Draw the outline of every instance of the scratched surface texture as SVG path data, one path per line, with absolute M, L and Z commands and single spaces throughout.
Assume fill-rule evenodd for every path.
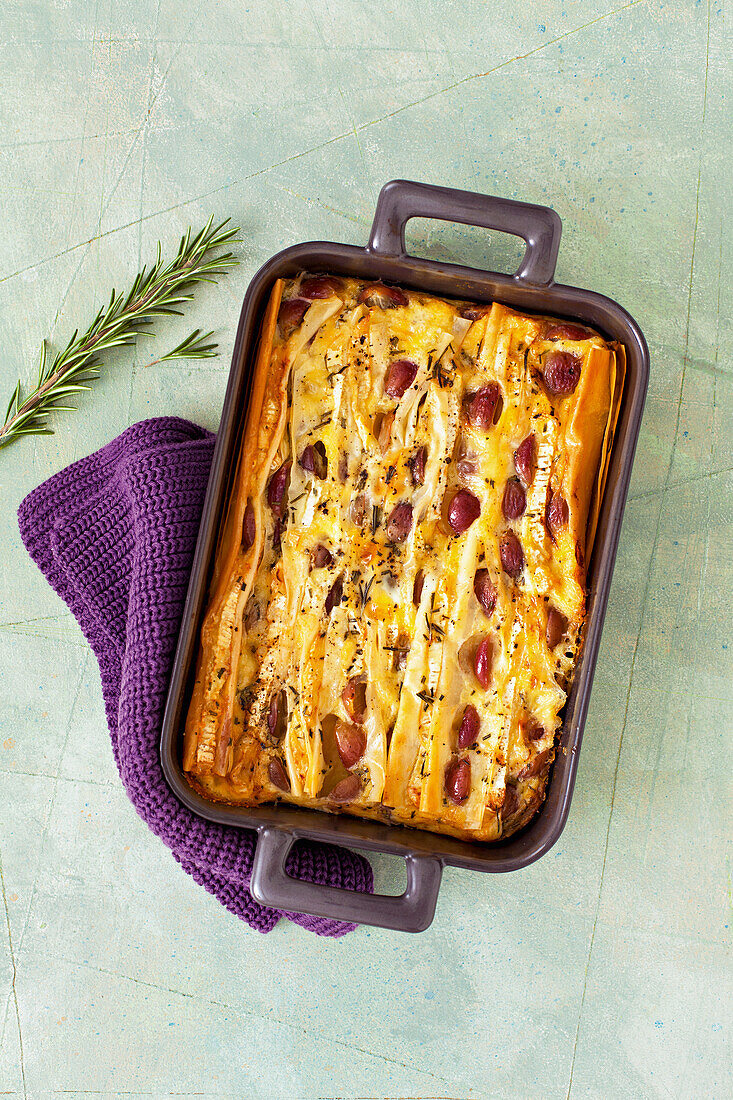
M 730 822 L 730 646 L 732 377 L 730 315 L 731 258 L 724 216 L 732 205 L 724 94 L 731 75 L 719 0 L 462 2 L 337 0 L 197 0 L 3 0 L 0 13 L 0 379 L 8 397 L 18 371 L 29 379 L 41 335 L 58 344 L 165 242 L 214 213 L 243 225 L 242 266 L 216 288 L 204 288 L 186 320 L 172 325 L 155 348 L 165 351 L 195 325 L 216 329 L 222 352 L 216 361 L 149 366 L 150 348 L 116 355 L 77 413 L 57 418 L 57 434 L 0 452 L 0 868 L 0 1093 L 15 1096 L 393 1097 L 554 1098 L 729 1097 L 730 938 L 726 854 Z M 292 242 L 322 238 L 364 244 L 379 187 L 392 177 L 408 177 L 554 205 L 565 222 L 558 278 L 614 296 L 635 314 L 651 345 L 651 382 L 570 820 L 558 845 L 540 863 L 508 877 L 446 871 L 434 925 L 418 938 L 365 928 L 339 942 L 321 941 L 284 921 L 267 938 L 248 931 L 187 877 L 136 817 L 114 772 L 94 660 L 74 621 L 23 552 L 14 518 L 18 502 L 39 481 L 145 416 L 175 413 L 216 428 L 241 299 L 251 275 L 269 255 Z M 519 251 L 507 237 L 421 221 L 410 225 L 415 252 L 507 270 Z M 377 885 L 397 892 L 405 873 L 393 860 L 376 859 Z

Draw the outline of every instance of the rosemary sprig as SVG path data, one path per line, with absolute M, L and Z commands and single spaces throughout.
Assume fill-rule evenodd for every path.
M 0 432 L 0 449 L 24 435 L 43 435 L 54 434 L 47 421 L 48 413 L 74 410 L 69 400 L 90 389 L 89 383 L 99 376 L 103 353 L 116 347 L 133 345 L 140 334 L 152 335 L 148 327 L 157 319 L 171 315 L 181 315 L 180 306 L 191 300 L 194 287 L 201 282 L 213 282 L 240 261 L 230 252 L 212 256 L 213 251 L 237 240 L 238 228 L 228 227 L 228 220 L 214 227 L 212 216 L 204 227 L 193 237 L 190 228 L 182 238 L 177 253 L 171 261 L 164 263 L 159 242 L 155 262 L 149 270 L 145 267 L 139 272 L 126 296 L 113 289 L 108 305 L 100 309 L 89 328 L 81 335 L 75 331 L 68 344 L 51 362 L 47 361 L 45 339 L 41 345 L 36 387 L 23 399 L 20 379 L 12 394 Z M 197 330 L 161 359 L 207 357 L 215 353 L 215 345 L 206 343 L 210 335 Z
M 359 583 L 358 588 L 360 600 L 361 610 L 365 609 L 374 580 L 374 575 L 372 575 L 370 579 L 363 583 Z
M 163 362 L 173 361 L 179 359 L 202 359 L 217 356 L 218 343 L 206 343 L 213 334 L 213 330 L 204 334 L 200 329 L 196 329 L 178 345 L 169 352 L 151 361 L 145 367 L 150 367 Z
M 438 383 L 441 389 L 448 383 L 449 377 L 447 369 L 441 365 L 441 361 L 450 347 L 452 349 L 452 339 L 446 346 L 441 354 L 432 364 L 428 362 L 428 371 L 432 370 L 432 376 Z

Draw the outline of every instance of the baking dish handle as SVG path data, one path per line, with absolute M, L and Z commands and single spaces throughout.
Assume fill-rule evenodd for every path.
M 250 887 L 251 894 L 258 902 L 279 909 L 409 932 L 425 931 L 433 919 L 442 873 L 442 862 L 434 856 L 406 855 L 407 887 L 403 895 L 395 896 L 361 893 L 356 891 L 311 883 L 294 878 L 287 873 L 285 864 L 297 836 L 278 828 L 265 828 L 260 831 L 254 858 Z
M 383 186 L 378 199 L 367 250 L 378 254 L 406 258 L 405 225 L 413 217 L 431 218 L 477 226 L 518 236 L 524 239 L 526 246 L 525 255 L 513 278 L 544 287 L 553 281 L 561 233 L 561 221 L 557 213 L 548 207 L 456 189 L 404 180 L 392 180 Z

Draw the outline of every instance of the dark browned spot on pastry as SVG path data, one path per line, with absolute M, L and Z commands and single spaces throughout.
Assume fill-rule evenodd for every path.
M 532 717 L 527 717 L 521 724 L 522 733 L 525 741 L 528 743 L 533 743 L 542 739 L 545 735 L 545 728 Z
M 251 595 L 245 607 L 243 622 L 245 630 L 248 633 L 252 628 L 261 618 L 261 610 L 258 601 Z
M 517 787 L 512 784 L 507 784 L 505 788 L 503 804 L 501 808 L 501 817 L 504 822 L 517 810 L 519 803 L 519 796 Z
M 247 687 L 240 689 L 237 693 L 237 700 L 242 711 L 245 715 L 249 714 L 256 691 L 256 685 L 248 685 Z
M 403 670 L 406 666 L 408 656 L 410 648 L 410 640 L 408 635 L 404 633 L 400 633 L 397 638 L 397 642 L 393 650 L 393 666 L 394 670 L 399 671 Z
M 420 603 L 425 577 L 422 569 L 420 569 L 416 572 L 413 588 L 413 604 L 417 607 Z

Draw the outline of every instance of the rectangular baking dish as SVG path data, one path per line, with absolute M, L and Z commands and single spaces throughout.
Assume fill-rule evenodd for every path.
M 444 864 L 490 873 L 521 869 L 544 855 L 560 836 L 568 816 L 626 497 L 648 383 L 649 353 L 640 328 L 623 308 L 603 295 L 553 282 L 561 231 L 561 220 L 551 208 L 398 179 L 383 186 L 366 248 L 327 242 L 302 243 L 283 250 L 263 265 L 254 277 L 244 299 L 163 720 L 160 751 L 164 774 L 173 792 L 190 810 L 213 822 L 257 830 L 258 837 L 250 888 L 257 901 L 278 908 L 407 931 L 422 931 L 432 922 Z M 442 296 L 479 301 L 498 301 L 523 310 L 589 323 L 625 347 L 627 363 L 623 397 L 588 576 L 588 605 L 585 640 L 564 713 L 562 729 L 545 803 L 524 830 L 496 843 L 468 842 L 433 833 L 279 804 L 251 808 L 211 802 L 192 790 L 181 768 L 183 728 L 193 685 L 197 647 L 221 521 L 241 443 L 262 317 L 275 279 L 292 277 L 304 269 L 396 284 Z M 407 864 L 407 888 L 401 896 L 370 895 L 298 881 L 284 871 L 288 852 L 299 837 L 404 856 Z M 412 217 L 433 218 L 510 233 L 525 239 L 526 252 L 516 274 L 506 275 L 413 257 L 405 251 L 405 224 Z

